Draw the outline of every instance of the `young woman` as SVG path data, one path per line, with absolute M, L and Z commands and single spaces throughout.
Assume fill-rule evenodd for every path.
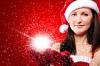
M 99 9 L 97 5 L 94 1 L 90 0 L 75 0 L 77 1 L 71 0 L 67 0 L 65 1 L 69 3 L 66 3 L 65 8 L 67 9 L 63 9 L 66 11 L 63 11 L 66 19 L 69 25 L 67 32 L 68 32 L 67 35 L 66 40 L 61 43 L 54 44 L 49 52 L 44 52 L 46 53 L 40 56 L 38 56 L 39 55 L 41 54 L 35 52 L 31 52 L 31 57 L 35 56 L 37 61 L 37 58 L 40 65 L 38 66 L 49 66 L 49 62 L 50 64 L 50 66 L 100 66 L 100 36 L 100 24 L 98 19 Z M 39 59 L 39 57 L 40 57 L 43 59 Z M 64 31 L 66 31 L 65 28 Z M 67 53 L 70 52 L 70 54 Z M 51 50 L 56 50 L 54 51 Z M 66 52 L 67 51 L 69 52 Z
M 57 51 L 62 52 L 66 50 L 70 52 L 71 54 L 70 56 L 73 60 L 76 66 L 100 66 L 100 31 L 99 27 L 100 29 L 100 24 L 98 19 L 99 9 L 97 5 L 94 1 L 90 0 L 77 0 L 75 1 L 74 1 L 69 5 L 65 11 L 65 13 L 64 14 L 66 19 L 69 24 L 68 31 L 67 29 L 68 33 L 67 36 L 64 42 L 63 42 L 59 45 L 60 44 L 55 44 L 52 48 L 52 49 Z

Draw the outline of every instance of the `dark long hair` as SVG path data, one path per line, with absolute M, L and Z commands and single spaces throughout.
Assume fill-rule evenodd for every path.
M 90 27 L 87 32 L 87 40 L 90 45 L 92 45 L 92 51 L 91 49 L 92 52 L 98 49 L 99 47 L 100 49 L 100 23 L 98 18 L 98 14 L 92 9 L 91 9 L 93 16 L 93 21 Z M 60 52 L 64 51 L 65 50 L 69 51 L 71 54 L 76 54 L 76 49 L 75 42 L 74 33 L 71 29 L 69 25 L 68 32 L 66 38 L 61 44 L 60 48 Z

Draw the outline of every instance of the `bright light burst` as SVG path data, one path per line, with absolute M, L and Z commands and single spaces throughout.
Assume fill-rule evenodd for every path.
M 52 42 L 48 36 L 43 35 L 39 35 L 35 37 L 34 38 L 31 43 L 31 47 L 32 47 L 39 51 L 43 51 L 48 48 L 50 47 L 51 43 Z
M 37 51 L 44 51 L 48 48 L 50 48 L 50 47 L 53 42 L 50 38 L 48 34 L 48 36 L 46 35 L 41 35 L 43 34 L 39 35 L 41 34 L 36 35 L 38 36 L 32 37 L 24 33 L 17 30 L 14 30 L 17 32 L 31 39 L 31 42 L 29 47 L 31 47 L 31 48 L 36 50 Z

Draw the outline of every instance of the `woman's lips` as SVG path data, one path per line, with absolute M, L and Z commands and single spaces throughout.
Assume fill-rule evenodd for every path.
M 78 28 L 81 28 L 85 25 L 74 25 Z

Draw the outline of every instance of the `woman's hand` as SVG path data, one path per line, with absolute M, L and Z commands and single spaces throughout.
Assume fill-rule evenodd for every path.
M 51 49 L 47 49 L 46 51 L 41 54 L 41 53 L 34 50 L 30 51 L 30 56 L 32 59 L 37 61 L 38 65 L 39 66 L 46 66 L 50 64 L 51 64 L 55 66 L 70 66 L 74 63 L 73 62 L 70 56 L 70 53 L 67 51 L 60 52 L 59 49 L 60 51 L 60 44 L 57 44 L 53 45 Z
M 37 66 L 48 66 L 50 63 L 48 59 L 45 55 L 45 53 L 41 53 L 37 51 L 33 50 L 32 49 L 29 53 L 30 57 L 33 61 L 36 61 Z

